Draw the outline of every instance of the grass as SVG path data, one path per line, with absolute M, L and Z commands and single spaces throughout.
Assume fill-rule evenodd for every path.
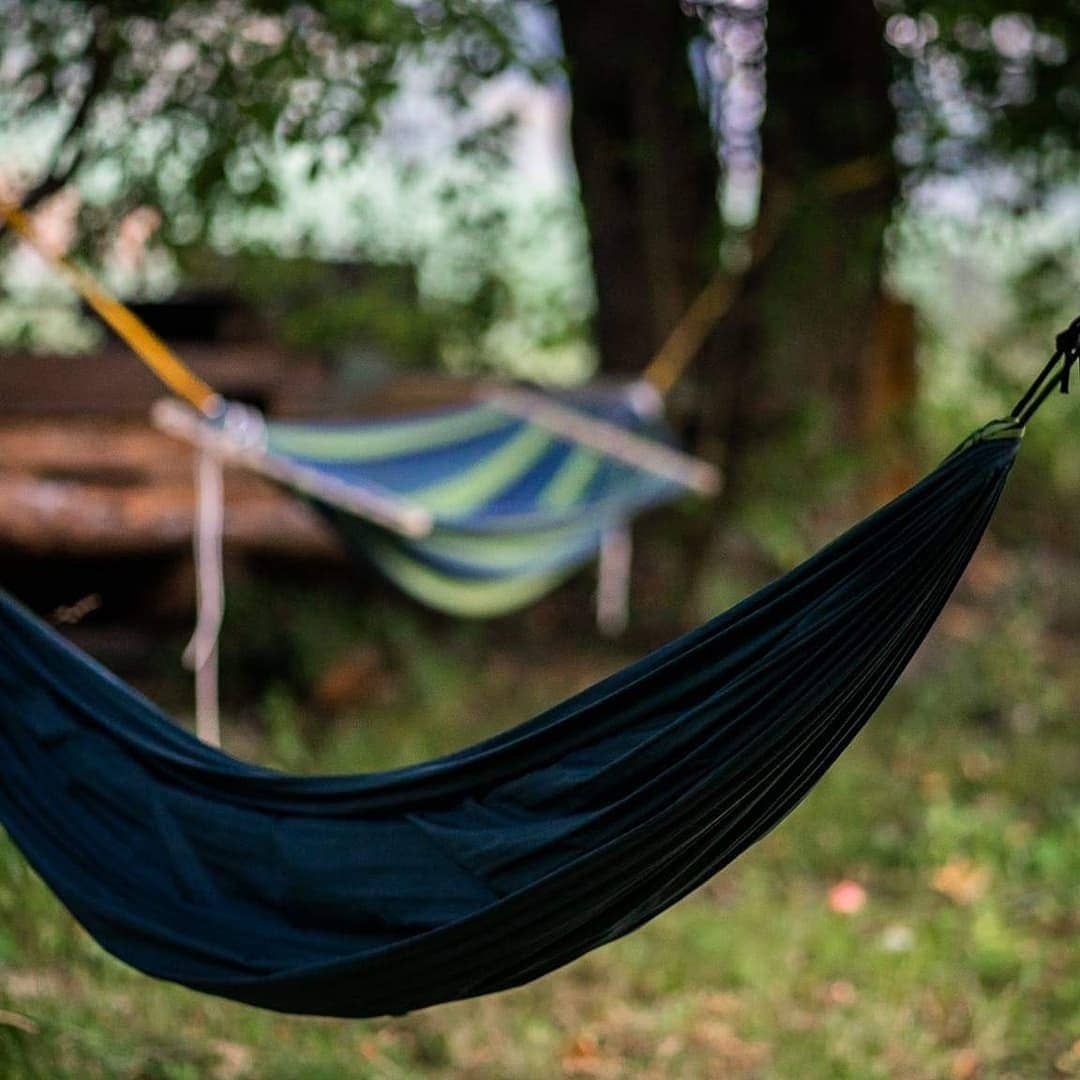
M 643 929 L 521 990 L 394 1019 L 358 1022 L 289 1018 L 215 1000 L 140 976 L 102 952 L 70 918 L 6 840 L 0 843 L 0 1074 L 6 1077 L 261 1080 L 353 1077 L 602 1078 L 635 1077 L 966 1078 L 1080 1076 L 1080 968 L 1071 953 L 1080 927 L 1080 816 L 1075 799 L 1078 759 L 1075 724 L 1080 698 L 1074 640 L 1063 641 L 1013 588 L 987 605 L 962 596 L 888 703 L 837 766 L 784 824 L 706 887 Z M 540 648 L 493 631 L 467 630 L 367 612 L 366 639 L 378 652 L 381 674 L 364 707 L 315 723 L 294 681 L 277 684 L 226 723 L 231 750 L 284 768 L 333 771 L 378 768 L 444 751 L 522 718 L 627 659 L 590 639 Z M 360 631 L 331 608 L 292 630 L 302 685 L 317 683 L 312 657 Z

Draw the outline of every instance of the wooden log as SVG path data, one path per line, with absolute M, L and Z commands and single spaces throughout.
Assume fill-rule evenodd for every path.
M 0 470 L 14 472 L 26 472 L 46 478 L 90 479 L 113 474 L 119 487 L 125 480 L 143 482 L 165 479 L 189 481 L 192 466 L 190 451 L 155 431 L 140 417 L 140 422 L 85 417 L 65 419 L 21 418 L 0 423 Z
M 191 449 L 141 423 L 74 418 L 66 421 L 37 419 L 0 423 L 0 547 L 39 556 L 130 555 L 176 552 L 190 548 L 194 503 Z M 326 557 L 339 552 L 331 530 L 308 507 L 276 486 L 249 472 L 232 472 L 227 481 L 226 543 L 233 549 L 307 557 Z
M 0 363 L 0 418 L 73 416 L 103 418 L 142 418 L 162 393 L 161 384 L 128 349 L 118 342 L 107 342 L 98 353 L 81 356 L 7 354 Z M 315 361 L 291 355 L 269 343 L 232 343 L 225 345 L 192 344 L 184 347 L 184 358 L 199 375 L 229 397 L 257 404 L 281 416 L 295 410 L 306 414 L 310 403 L 325 393 L 326 374 Z
M 28 474 L 0 473 L 0 546 L 38 556 L 137 555 L 186 551 L 190 548 L 194 517 L 194 497 L 190 481 L 174 483 L 157 482 L 125 487 L 44 479 Z M 309 557 L 342 557 L 332 532 L 301 502 L 261 484 L 262 490 L 230 495 L 225 530 L 226 546 L 259 553 Z

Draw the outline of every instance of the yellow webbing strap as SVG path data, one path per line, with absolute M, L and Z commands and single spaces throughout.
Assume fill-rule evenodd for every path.
M 642 373 L 642 378 L 665 396 L 675 387 L 716 326 L 732 307 L 737 295 L 738 276 L 720 268 L 704 286 L 683 314 Z M 843 195 L 875 187 L 888 177 L 890 165 L 889 158 L 869 153 L 823 170 L 816 179 L 817 186 L 828 196 Z M 778 226 L 759 245 L 753 261 L 760 262 L 771 249 L 780 231 Z
M 178 356 L 131 311 L 107 292 L 86 272 L 64 257 L 49 250 L 39 239 L 29 218 L 20 207 L 0 201 L 0 215 L 18 235 L 31 245 L 84 299 L 102 319 L 173 392 L 209 416 L 218 411 L 222 400 L 216 392 L 180 360 Z
M 675 386 L 716 325 L 732 306 L 736 292 L 731 275 L 722 269 L 714 275 L 683 314 L 662 345 L 642 373 L 642 379 L 653 386 L 661 395 L 666 396 Z

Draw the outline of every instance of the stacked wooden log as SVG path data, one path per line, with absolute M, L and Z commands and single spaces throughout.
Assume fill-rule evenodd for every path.
M 194 506 L 191 450 L 151 429 L 148 418 L 151 403 L 162 394 L 156 381 L 118 346 L 111 345 L 92 356 L 5 356 L 0 364 L 0 548 L 40 556 L 117 555 L 177 552 L 190 545 Z M 260 479 L 235 472 L 229 475 L 227 541 L 241 548 L 301 555 L 327 555 L 334 550 L 333 542 L 317 518 L 296 501 Z M 284 357 L 278 350 L 250 345 L 189 347 L 184 354 L 201 373 L 229 394 L 273 408 L 286 400 L 302 409 L 327 382 L 316 364 Z
M 37 557 L 116 556 L 180 553 L 190 548 L 194 507 L 191 448 L 152 429 L 149 419 L 152 404 L 164 394 L 160 382 L 121 344 L 110 337 L 98 352 L 86 356 L 0 355 L 0 552 Z M 469 389 L 454 381 L 423 376 L 399 378 L 373 393 L 363 387 L 344 389 L 318 360 L 295 355 L 277 345 L 258 322 L 226 299 L 201 297 L 187 306 L 179 301 L 139 306 L 139 315 L 174 343 L 186 363 L 224 396 L 257 406 L 273 417 L 323 417 L 392 414 L 437 406 L 467 395 Z M 321 558 L 335 556 L 337 544 L 320 519 L 293 496 L 241 469 L 227 470 L 226 546 L 230 550 Z

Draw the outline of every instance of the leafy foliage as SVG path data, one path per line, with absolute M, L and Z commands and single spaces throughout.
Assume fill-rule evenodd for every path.
M 453 4 L 375 0 L 359 4 L 330 0 L 306 5 L 275 0 L 191 0 L 182 4 L 156 3 L 1 0 L 0 5 L 0 127 L 15 133 L 64 118 L 51 162 L 28 196 L 32 203 L 76 177 L 93 202 L 109 205 L 109 219 L 125 206 L 147 203 L 163 210 L 167 241 L 185 244 L 203 235 L 214 214 L 230 207 L 273 203 L 279 196 L 272 163 L 282 149 L 301 144 L 310 149 L 310 173 L 357 158 L 381 123 L 383 107 L 399 88 L 406 64 L 424 64 L 436 73 L 435 90 L 454 107 L 464 110 L 480 84 L 516 64 L 541 78 L 547 70 L 520 38 L 518 5 L 468 0 Z M 462 148 L 473 155 L 498 154 L 506 123 L 502 115 L 467 124 L 461 136 Z
M 902 128 L 897 147 L 900 162 L 919 178 L 932 174 L 955 174 L 969 169 L 1008 166 L 1008 171 L 986 177 L 986 187 L 1001 199 L 1019 207 L 1029 203 L 1063 178 L 1075 175 L 1077 149 L 1075 136 L 1080 117 L 1080 15 L 1074 2 L 1055 0 L 1021 0 L 1006 4 L 991 0 L 886 0 L 886 38 L 898 53 L 900 76 L 892 91 Z

